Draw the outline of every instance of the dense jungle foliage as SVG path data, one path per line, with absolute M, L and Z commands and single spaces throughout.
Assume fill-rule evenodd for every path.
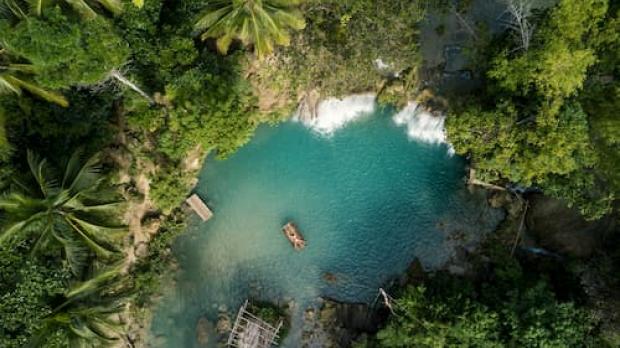
M 582 307 L 583 297 L 579 288 L 570 280 L 571 276 L 550 268 L 558 265 L 558 260 L 546 261 L 532 257 L 521 257 L 527 261 L 518 261 L 496 242 L 486 246 L 475 261 L 479 278 L 457 277 L 442 272 L 429 276 L 420 285 L 407 287 L 399 294 L 395 303 L 395 314 L 384 328 L 379 331 L 373 344 L 383 347 L 431 347 L 454 346 L 481 347 L 599 347 L 608 345 L 598 335 L 599 318 Z M 543 262 L 544 266 L 532 267 L 532 262 Z M 552 289 L 554 283 L 563 285 L 561 289 Z M 565 278 L 560 281 L 552 278 Z M 486 261 L 481 255 L 487 256 Z
M 485 86 L 482 93 L 456 108 L 448 122 L 449 137 L 458 153 L 469 155 L 484 181 L 508 181 L 527 187 L 534 186 L 553 196 L 566 200 L 569 205 L 576 205 L 586 216 L 595 219 L 611 211 L 614 199 L 618 194 L 616 162 L 618 125 L 613 110 L 618 101 L 617 61 L 620 30 L 617 2 L 610 4 L 606 1 L 589 0 L 585 1 L 560 1 L 552 8 L 539 13 L 533 11 L 529 20 L 534 27 L 531 42 L 527 47 L 505 35 L 491 41 L 484 53 L 487 64 Z M 591 101 L 606 94 L 605 100 L 599 99 L 595 107 Z
M 135 323 L 148 323 L 150 310 L 175 261 L 169 247 L 185 226 L 185 212 L 180 208 L 207 153 L 224 159 L 251 139 L 256 126 L 288 118 L 300 100 L 312 93 L 328 97 L 375 90 L 380 102 L 399 104 L 416 97 L 423 88 L 432 89 L 421 77 L 420 26 L 430 11 L 467 11 L 472 1 L 381 0 L 74 0 L 35 1 L 0 0 L 0 327 L 0 347 L 108 346 L 122 341 L 136 347 L 144 337 L 131 332 Z M 560 0 L 532 11 L 527 20 L 534 29 L 527 47 L 509 30 L 493 35 L 480 35 L 474 54 L 482 87 L 466 95 L 451 96 L 447 133 L 457 152 L 468 157 L 482 180 L 491 183 L 535 188 L 577 207 L 591 220 L 613 212 L 620 189 L 619 61 L 619 2 L 615 0 Z M 587 296 L 558 290 L 558 283 L 533 267 L 522 267 L 510 254 L 489 254 L 495 268 L 488 279 L 468 280 L 441 275 L 402 292 L 400 313 L 369 343 L 388 347 L 421 346 L 591 346 L 620 344 L 620 337 L 600 339 L 602 319 L 592 316 Z M 616 243 L 601 251 L 601 269 L 618 285 L 619 258 Z

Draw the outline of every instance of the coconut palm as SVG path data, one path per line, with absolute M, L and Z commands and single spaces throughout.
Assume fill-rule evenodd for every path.
M 305 28 L 305 22 L 301 13 L 297 8 L 301 0 L 214 0 L 209 2 L 205 13 L 196 24 L 196 29 L 204 32 L 201 37 L 204 40 L 211 38 L 217 39 L 217 48 L 222 54 L 226 54 L 233 40 L 238 39 L 246 45 L 253 45 L 258 57 L 262 58 L 272 52 L 275 44 L 287 46 L 290 42 L 290 35 L 287 29 L 294 29 L 299 30 Z
M 113 223 L 119 208 L 119 202 L 107 199 L 111 194 L 107 193 L 103 183 L 104 177 L 101 173 L 97 155 L 82 163 L 81 151 L 76 151 L 58 173 L 50 167 L 47 161 L 29 152 L 27 156 L 29 173 L 13 180 L 14 184 L 9 192 L 0 198 L 0 208 L 2 212 L 3 224 L 0 234 L 0 244 L 25 240 L 32 241 L 32 254 L 59 247 L 72 270 L 77 274 L 88 257 L 94 255 L 102 259 L 108 259 L 118 253 L 116 246 L 118 239 L 125 235 L 126 228 Z
M 100 272 L 87 281 L 73 286 L 65 295 L 63 303 L 53 310 L 51 314 L 44 318 L 40 329 L 29 343 L 29 347 L 40 347 L 42 342 L 49 337 L 60 337 L 63 345 L 67 347 L 106 347 L 117 343 L 124 330 L 119 315 L 122 314 L 131 295 L 131 290 L 123 279 L 121 270 L 122 266 L 116 266 Z

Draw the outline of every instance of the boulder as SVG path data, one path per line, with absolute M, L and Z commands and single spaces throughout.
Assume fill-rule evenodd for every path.
M 317 116 L 317 111 L 321 96 L 319 92 L 315 89 L 305 93 L 301 96 L 298 109 L 298 114 L 299 120 L 305 123 L 313 121 Z
M 232 329 L 232 323 L 230 318 L 227 313 L 220 313 L 218 316 L 218 322 L 217 320 L 216 330 L 218 334 L 225 334 L 229 333 Z

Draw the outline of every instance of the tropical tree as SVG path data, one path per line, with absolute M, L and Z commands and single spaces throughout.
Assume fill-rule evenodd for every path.
M 211 38 L 217 39 L 217 47 L 221 54 L 226 54 L 233 40 L 238 39 L 246 45 L 253 45 L 259 58 L 263 58 L 272 52 L 275 44 L 288 46 L 290 42 L 289 28 L 299 30 L 305 28 L 305 22 L 301 13 L 297 8 L 301 0 L 214 0 L 209 3 L 205 13 L 196 24 L 196 29 L 204 32 L 201 37 L 204 40 Z
M 108 259 L 118 252 L 114 242 L 124 235 L 127 229 L 112 222 L 118 211 L 120 202 L 107 198 L 113 196 L 107 192 L 103 184 L 105 178 L 102 174 L 96 155 L 82 163 L 82 151 L 76 151 L 62 168 L 62 171 L 56 171 L 48 165 L 48 162 L 29 151 L 27 157 L 29 172 L 24 175 L 13 178 L 14 185 L 0 200 L 0 207 L 3 217 L 3 225 L 0 234 L 0 244 L 16 241 L 32 240 L 32 254 L 49 250 L 55 246 L 59 246 L 73 272 L 77 274 L 88 257 L 94 253 L 98 258 Z
M 44 347 L 48 337 L 54 337 L 66 347 L 107 347 L 117 342 L 123 332 L 123 326 L 119 316 L 124 310 L 127 302 L 130 298 L 131 290 L 128 283 L 122 280 L 122 266 L 118 265 L 101 271 L 85 282 L 79 283 L 74 286 L 65 294 L 64 302 L 43 319 L 41 327 L 29 343 L 30 347 Z

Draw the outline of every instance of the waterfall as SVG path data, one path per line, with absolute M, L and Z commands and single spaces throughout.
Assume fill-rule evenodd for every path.
M 303 122 L 309 128 L 322 135 L 328 136 L 355 119 L 366 116 L 374 112 L 376 108 L 376 94 L 362 94 L 352 95 L 342 98 L 327 98 L 318 103 L 314 117 L 301 117 L 299 112 L 293 119 Z M 407 106 L 392 117 L 397 125 L 406 127 L 408 137 L 413 140 L 431 144 L 448 144 L 448 154 L 454 155 L 454 149 L 447 141 L 444 125 L 446 116 L 434 116 L 417 103 L 409 102 Z
M 303 121 L 306 126 L 323 135 L 331 135 L 337 130 L 353 120 L 369 114 L 375 110 L 376 104 L 375 100 L 376 98 L 374 94 L 359 94 L 345 97 L 341 99 L 337 98 L 328 98 L 322 101 L 318 104 L 315 117 L 311 119 Z
M 406 127 L 409 138 L 418 141 L 433 144 L 449 144 L 448 154 L 453 155 L 454 151 L 453 147 L 447 142 L 444 124 L 445 122 L 445 116 L 436 116 L 423 109 L 423 107 L 414 102 L 409 102 L 407 106 L 392 118 L 397 125 Z

